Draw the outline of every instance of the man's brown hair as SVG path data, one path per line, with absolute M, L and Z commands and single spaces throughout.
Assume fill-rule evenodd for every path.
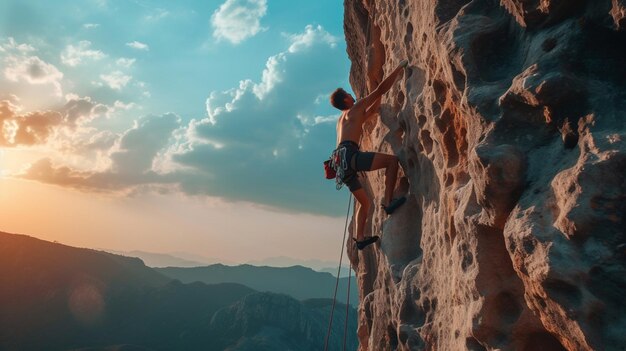
M 330 99 L 331 105 L 340 110 L 346 110 L 348 107 L 345 102 L 345 98 L 349 96 L 350 95 L 341 88 L 338 88 L 331 94 Z

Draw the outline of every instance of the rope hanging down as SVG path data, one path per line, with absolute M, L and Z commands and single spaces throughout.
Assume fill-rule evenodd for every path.
M 328 351 L 328 344 L 331 332 L 332 325 L 338 287 L 340 276 L 343 254 L 345 246 L 349 215 L 352 202 L 352 192 L 350 195 L 344 228 L 344 232 L 341 251 L 335 288 L 327 333 L 326 335 L 325 342 L 324 351 Z M 343 340 L 343 350 L 345 351 L 346 349 L 347 332 L 350 302 L 350 290 L 352 269 L 350 265 L 349 270 L 348 283 L 346 307 L 346 311 Z M 366 34 L 366 48 L 369 48 L 371 41 L 371 34 L 370 29 L 372 18 L 368 15 Z
M 343 347 L 343 351 L 347 350 L 346 349 L 346 345 L 348 326 L 350 302 L 350 296 L 351 274 L 352 270 L 351 266 L 349 266 L 348 285 L 347 291 L 346 312 L 344 327 Z
M 337 276 L 330 316 L 328 328 L 325 340 L 324 351 L 328 351 L 328 344 L 331 332 L 335 307 L 339 281 L 340 277 L 343 255 L 344 250 L 346 241 L 346 235 L 348 226 L 348 222 L 352 200 L 352 194 L 350 194 L 344 229 L 341 252 L 340 257 Z M 346 323 L 343 329 L 348 329 L 347 328 L 347 320 L 348 318 L 349 304 L 346 309 Z M 345 351 L 346 337 L 347 333 L 344 331 L 343 343 Z M 349 293 L 350 286 L 351 272 L 351 267 L 350 269 L 350 275 L 348 281 L 348 295 Z M 349 295 L 348 296 L 348 304 L 349 302 Z

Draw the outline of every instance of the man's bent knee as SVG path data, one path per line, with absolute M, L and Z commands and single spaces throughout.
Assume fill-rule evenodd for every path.
M 369 201 L 364 202 L 366 203 L 360 203 L 360 210 L 367 212 L 368 212 L 371 205 Z
M 397 167 L 399 164 L 399 160 L 397 156 L 393 155 L 386 155 L 388 156 L 386 159 L 386 167 L 388 168 L 393 167 Z

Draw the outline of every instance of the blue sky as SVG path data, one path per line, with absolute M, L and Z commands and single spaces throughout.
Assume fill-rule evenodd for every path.
M 348 87 L 349 62 L 343 32 L 343 2 L 338 0 L 302 1 L 240 0 L 206 1 L 111 0 L 57 1 L 5 0 L 0 3 L 0 173 L 4 179 L 21 180 L 89 194 L 125 197 L 158 194 L 217 199 L 223 203 L 244 203 L 274 213 L 313 215 L 336 217 L 344 215 L 347 193 L 335 191 L 333 183 L 324 179 L 321 164 L 334 147 L 337 112 L 328 103 L 328 94 L 338 86 Z
M 334 141 L 332 118 L 337 114 L 327 103 L 328 92 L 341 85 L 346 86 L 349 66 L 342 31 L 342 5 L 336 1 L 301 2 L 248 0 L 212 1 L 118 1 L 106 0 L 45 2 L 20 0 L 3 2 L 1 28 L 5 66 L 2 92 L 5 97 L 13 95 L 23 112 L 58 111 L 66 115 L 67 104 L 83 102 L 86 116 L 79 118 L 73 127 L 80 129 L 81 141 L 72 131 L 66 140 L 52 140 L 52 135 L 31 146 L 54 148 L 50 143 L 72 143 L 76 152 L 53 150 L 48 157 L 37 160 L 25 176 L 43 182 L 95 190 L 118 191 L 149 184 L 176 185 L 185 193 L 212 195 L 234 200 L 250 201 L 290 210 L 334 214 L 334 189 L 320 177 L 321 162 L 332 148 Z M 83 145 L 101 143 L 100 156 L 110 158 L 93 164 L 94 154 Z M 72 157 L 75 168 L 63 162 Z M 56 123 L 55 129 L 71 123 Z

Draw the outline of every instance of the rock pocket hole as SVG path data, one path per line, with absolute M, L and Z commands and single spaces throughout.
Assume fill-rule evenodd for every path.
M 543 42 L 541 46 L 544 51 L 545 52 L 549 52 L 553 50 L 556 47 L 557 43 L 557 39 L 555 38 L 548 38 Z
M 403 105 L 405 100 L 405 96 L 403 92 L 401 91 L 399 91 L 396 97 L 396 101 L 397 109 L 399 110 Z
M 512 324 L 518 319 L 521 314 L 522 309 L 516 300 L 513 295 L 508 292 L 502 292 L 496 296 L 494 303 L 494 308 L 498 311 L 498 315 L 502 324 Z
M 433 141 L 428 130 L 422 130 L 420 134 L 421 145 L 422 145 L 427 154 L 428 154 L 432 153 Z
M 467 338 L 466 339 L 466 346 L 468 351 L 486 351 L 488 350 L 473 337 L 469 337 Z
M 456 145 L 454 134 L 452 130 L 448 129 L 444 134 L 444 150 L 446 154 L 447 158 L 447 166 L 452 167 L 458 164 L 459 160 L 459 154 Z
M 521 349 L 523 351 L 534 351 L 538 350 L 547 351 L 564 351 L 566 350 L 556 338 L 551 334 L 547 332 L 539 332 L 537 333 L 533 333 L 528 335 L 527 340 L 524 345 Z
M 526 237 L 525 237 L 522 242 L 525 254 L 530 255 L 534 253 L 536 247 L 536 243 L 535 242 L 532 238 Z
M 474 256 L 468 249 L 466 245 L 462 253 L 463 258 L 461 263 L 461 267 L 464 272 L 467 272 L 469 268 L 474 262 Z
M 418 124 L 420 128 L 424 126 L 427 120 L 426 116 L 424 115 L 420 115 L 418 118 Z
M 434 80 L 433 83 L 432 87 L 436 97 L 437 101 L 441 104 L 445 101 L 446 95 L 446 89 L 445 85 L 442 81 L 438 80 Z
M 397 349 L 398 345 L 398 339 L 396 331 L 393 325 L 389 325 L 387 329 L 387 338 L 389 342 L 389 344 L 393 350 Z
M 404 344 L 405 343 L 408 341 L 408 334 L 404 331 L 400 331 L 399 336 L 399 338 L 400 342 Z
M 452 120 L 452 115 L 449 109 L 445 109 L 441 114 L 440 118 L 435 119 L 435 125 L 439 131 L 439 132 L 444 133 L 449 127 Z
M 407 299 L 402 302 L 399 315 L 400 319 L 404 323 L 415 323 L 417 322 L 417 318 L 416 318 L 418 314 L 412 302 L 413 301 L 411 301 Z
M 453 65 L 452 64 L 451 69 L 454 83 L 456 88 L 460 91 L 464 91 L 465 87 L 466 80 L 466 76 Z
M 550 297 L 561 304 L 568 305 L 580 306 L 582 298 L 582 294 L 579 288 L 572 284 L 562 280 L 553 278 L 548 278 L 543 284 L 545 289 Z
M 451 186 L 454 182 L 454 175 L 447 172 L 445 180 L 445 185 L 447 186 Z
M 412 42 L 413 37 L 413 26 L 411 22 L 408 22 L 406 28 L 406 33 L 404 39 L 405 44 L 409 47 Z
M 432 115 L 437 116 L 441 113 L 441 106 L 438 102 L 434 101 L 431 107 Z

